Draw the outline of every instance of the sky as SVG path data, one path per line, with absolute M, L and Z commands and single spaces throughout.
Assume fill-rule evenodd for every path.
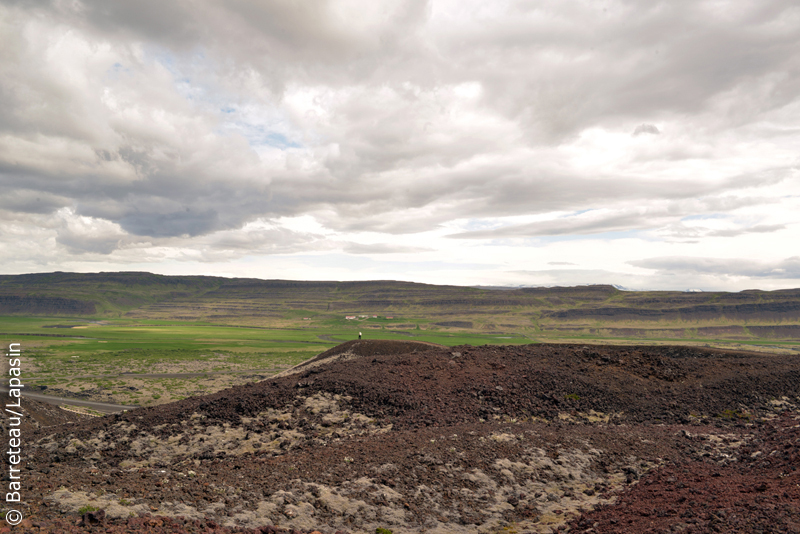
M 384 0 L 0 0 L 0 273 L 133 271 L 304 280 L 403 280 L 436 284 L 526 286 L 613 284 L 634 290 L 769 290 L 800 287 L 800 4 L 793 0 L 546 1 Z

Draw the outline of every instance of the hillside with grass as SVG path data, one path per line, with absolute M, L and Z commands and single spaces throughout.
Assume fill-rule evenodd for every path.
M 0 275 L 0 315 L 14 315 L 31 316 L 44 315 L 83 316 L 116 316 L 133 309 L 163 301 L 178 298 L 195 297 L 219 287 L 226 279 L 215 277 L 193 276 L 164 276 L 144 272 L 98 273 L 87 274 L 55 272 L 51 273 L 16 275 Z
M 564 287 L 504 289 L 445 286 L 393 281 L 344 282 L 328 281 L 317 282 L 189 276 L 169 276 L 134 272 L 82 274 L 58 273 L 0 276 L 0 316 L 31 316 L 111 318 L 134 321 L 166 321 L 269 328 L 399 332 L 411 336 L 414 332 L 507 333 L 534 339 L 664 339 L 758 341 L 800 340 L 800 289 L 772 291 L 751 290 L 739 292 L 624 291 L 608 285 Z

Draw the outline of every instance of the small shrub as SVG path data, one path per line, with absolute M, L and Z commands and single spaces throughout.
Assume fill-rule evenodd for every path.
M 578 394 L 572 393 L 573 394 L 569 394 L 565 395 L 565 399 L 568 400 L 573 400 L 577 401 L 581 399 L 580 398 Z
M 726 409 L 717 416 L 719 417 L 728 420 L 740 419 L 749 420 L 752 416 L 748 413 L 736 410 Z
M 375 532 L 377 534 L 393 534 L 393 532 L 389 529 L 378 527 Z
M 78 514 L 82 515 L 86 513 L 98 511 L 100 509 L 96 507 L 91 505 L 86 505 L 82 507 L 78 510 Z

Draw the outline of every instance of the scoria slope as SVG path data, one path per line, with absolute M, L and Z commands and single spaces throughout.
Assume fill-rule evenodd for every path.
M 179 532 L 375 532 L 379 527 L 398 533 L 427 532 L 643 532 L 650 528 L 705 531 L 742 520 L 762 532 L 792 532 L 797 524 L 800 475 L 795 469 L 798 451 L 797 408 L 800 396 L 800 362 L 797 357 L 674 347 L 615 347 L 552 345 L 462 347 L 407 346 L 385 341 L 354 341 L 284 376 L 174 403 L 78 423 L 38 429 L 26 438 L 26 526 L 30 531 Z

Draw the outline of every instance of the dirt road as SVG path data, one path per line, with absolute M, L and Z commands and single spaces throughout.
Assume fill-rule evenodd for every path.
M 27 392 L 23 391 L 23 397 L 28 398 L 55 405 L 66 405 L 88 407 L 107 414 L 116 413 L 137 408 L 139 406 L 120 405 L 90 401 L 71 398 L 59 397 Z M 0 393 L 8 393 L 8 388 L 0 387 Z

